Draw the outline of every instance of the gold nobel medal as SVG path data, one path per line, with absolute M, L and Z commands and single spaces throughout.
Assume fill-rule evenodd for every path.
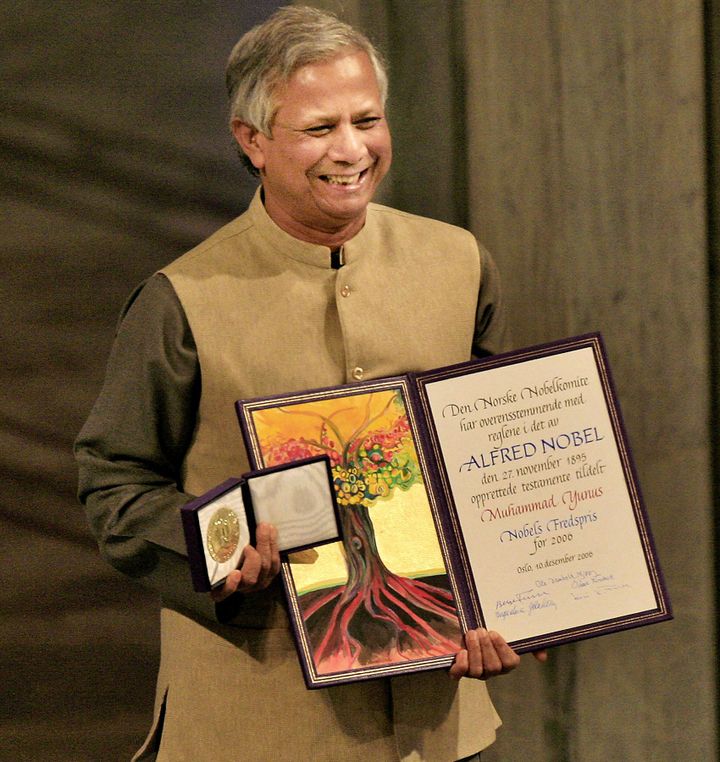
M 210 520 L 207 531 L 207 549 L 211 557 L 218 563 L 223 563 L 230 559 L 238 546 L 240 535 L 240 526 L 238 518 L 235 512 L 229 508 L 223 506 L 216 510 Z

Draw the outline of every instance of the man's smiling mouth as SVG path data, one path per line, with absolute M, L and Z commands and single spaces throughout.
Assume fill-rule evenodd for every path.
M 368 170 L 366 169 L 352 175 L 342 174 L 323 174 L 319 175 L 320 179 L 329 184 L 336 185 L 350 185 L 358 183 L 364 177 Z

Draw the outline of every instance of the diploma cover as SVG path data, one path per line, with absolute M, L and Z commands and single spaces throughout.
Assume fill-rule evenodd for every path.
M 283 562 L 282 575 L 306 683 L 312 688 L 451 665 L 466 630 L 480 626 L 499 631 L 519 653 L 670 619 L 671 612 L 600 334 L 590 334 L 445 368 L 333 388 L 237 402 L 236 408 L 252 465 L 257 469 L 322 454 L 330 459 L 344 539 L 288 556 Z

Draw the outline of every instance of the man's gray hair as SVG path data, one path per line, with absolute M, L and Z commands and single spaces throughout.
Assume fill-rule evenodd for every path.
M 305 65 L 327 61 L 347 50 L 359 50 L 367 54 L 373 66 L 383 105 L 387 97 L 388 83 L 385 64 L 382 57 L 366 36 L 330 13 L 306 6 L 286 6 L 278 10 L 264 22 L 254 27 L 241 38 L 231 52 L 226 69 L 226 85 L 230 102 L 230 122 L 237 118 L 270 138 L 277 105 L 273 99 L 275 88 L 288 80 L 296 70 Z M 257 174 L 245 155 L 241 152 L 243 160 L 250 170 Z

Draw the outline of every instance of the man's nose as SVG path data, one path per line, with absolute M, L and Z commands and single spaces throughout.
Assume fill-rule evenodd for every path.
M 367 151 L 363 137 L 363 132 L 351 124 L 345 124 L 337 126 L 333 133 L 331 146 L 328 152 L 328 156 L 332 161 L 350 164 L 354 164 L 363 159 L 366 155 Z

